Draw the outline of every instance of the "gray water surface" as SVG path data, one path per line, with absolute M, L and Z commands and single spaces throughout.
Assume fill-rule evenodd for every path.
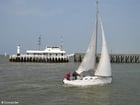
M 15 101 L 18 102 L 17 105 L 140 105 L 140 64 L 112 64 L 113 77 L 113 81 L 111 85 L 98 86 L 86 87 L 82 88 L 78 87 L 70 87 L 64 86 L 62 81 L 65 73 L 69 71 L 72 72 L 78 67 L 79 63 L 75 63 L 71 62 L 67 63 L 14 63 L 8 62 L 8 59 L 2 56 L 0 56 L 0 101 L 2 105 L 3 103 L 1 102 L 6 101 L 11 102 Z

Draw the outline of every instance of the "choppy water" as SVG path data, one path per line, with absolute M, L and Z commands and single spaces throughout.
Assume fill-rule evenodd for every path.
M 63 86 L 62 79 L 63 81 L 63 75 L 68 71 L 72 71 L 77 68 L 79 64 L 70 62 L 71 63 L 52 63 L 48 64 L 44 63 L 14 63 L 8 62 L 8 59 L 4 57 L 0 56 L 0 102 L 6 101 L 10 101 L 10 102 L 14 101 L 18 102 L 17 105 L 140 105 L 140 64 L 112 64 L 113 76 L 113 83 L 109 85 L 101 86 L 88 87 L 84 88 L 71 87 L 67 87 Z

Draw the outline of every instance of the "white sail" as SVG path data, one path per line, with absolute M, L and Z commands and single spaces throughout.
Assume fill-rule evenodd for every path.
M 100 22 L 102 34 L 102 46 L 101 57 L 98 65 L 95 73 L 96 76 L 112 76 L 111 69 L 111 67 L 109 55 L 108 51 L 107 46 L 106 40 L 103 27 L 102 22 L 100 17 Z
M 82 61 L 82 62 L 79 67 L 76 71 L 78 74 L 82 73 L 82 72 L 95 69 L 96 60 L 96 56 L 97 42 L 98 27 L 98 6 L 97 4 L 96 18 L 95 26 L 96 24 L 95 28 L 96 26 L 95 30 L 92 35 L 88 48 L 84 57 Z
M 82 61 L 82 62 L 79 67 L 76 71 L 78 74 L 82 73 L 82 72 L 90 70 L 95 68 L 95 60 L 96 46 L 96 36 L 97 38 L 96 33 L 93 33 L 92 37 L 90 41 L 89 46 L 85 55 Z

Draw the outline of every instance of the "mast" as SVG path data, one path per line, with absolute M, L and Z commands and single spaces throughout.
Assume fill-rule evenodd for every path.
M 97 50 L 97 42 L 98 30 L 98 16 L 99 12 L 98 5 L 98 0 L 96 2 L 96 28 L 95 32 L 96 36 L 95 34 L 96 38 L 96 42 L 95 55 L 95 61 L 96 63 Z
M 61 34 L 60 39 L 60 47 L 62 51 L 63 48 L 63 36 Z
M 41 44 L 41 34 L 38 38 L 38 50 L 40 50 Z

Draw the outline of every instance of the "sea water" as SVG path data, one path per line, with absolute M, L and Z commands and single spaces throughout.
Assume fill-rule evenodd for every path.
M 64 85 L 62 81 L 65 73 L 70 71 L 71 72 L 72 72 L 78 67 L 79 63 L 70 62 L 68 63 L 13 63 L 8 61 L 8 57 L 0 56 L 0 103 L 2 104 L 23 105 L 140 105 L 140 64 L 112 64 L 112 68 L 113 78 L 112 84 L 102 86 L 82 87 L 68 87 Z

